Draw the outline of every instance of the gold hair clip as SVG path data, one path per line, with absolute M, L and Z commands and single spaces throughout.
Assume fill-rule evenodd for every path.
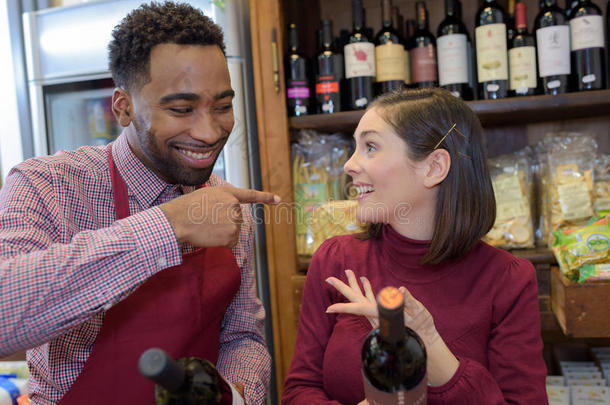
M 460 131 L 456 128 L 456 123 L 454 123 L 450 129 L 447 132 L 435 146 L 434 149 L 437 149 L 440 145 L 451 132 L 452 131 L 454 130 L 460 135 L 466 139 L 467 139 L 467 136 L 466 136 Z
M 458 151 L 457 153 L 463 157 L 468 159 L 472 159 L 471 158 L 470 156 Z

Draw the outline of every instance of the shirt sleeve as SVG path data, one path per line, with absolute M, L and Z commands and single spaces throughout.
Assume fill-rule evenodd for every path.
M 246 403 L 252 405 L 264 404 L 269 384 L 271 369 L 271 359 L 264 338 L 264 328 L 265 310 L 257 296 L 253 264 L 253 242 L 254 238 L 252 213 L 250 205 L 243 204 L 242 209 L 243 221 L 238 242 L 233 252 L 241 272 L 241 284 L 237 294 L 229 306 L 223 320 L 220 337 L 220 347 L 217 367 L 221 374 L 231 383 L 240 382 L 244 384 L 244 391 Z
M 77 232 L 68 243 L 59 243 L 63 232 L 76 224 L 65 223 L 66 218 L 59 218 L 51 181 L 38 172 L 25 174 L 19 170 L 12 170 L 0 192 L 0 326 L 0 356 L 41 345 L 123 299 L 152 274 L 181 262 L 180 250 L 171 226 L 160 209 L 156 207 L 116 222 L 109 227 L 96 230 Z
M 540 331 L 540 321 L 536 275 L 534 267 L 527 260 L 514 258 L 497 284 L 492 311 L 493 323 L 488 345 L 488 368 L 474 360 L 466 358 L 459 358 L 460 364 L 458 370 L 451 380 L 441 387 L 428 387 L 429 405 L 451 404 L 456 405 L 467 405 L 475 403 L 495 404 L 548 404 L 545 386 L 546 367 L 542 355 L 543 346 Z
M 326 314 L 326 308 L 333 303 L 333 287 L 324 281 L 330 275 L 328 271 L 329 259 L 337 256 L 333 253 L 335 240 L 326 240 L 314 254 L 309 267 L 304 287 L 295 349 L 290 368 L 285 382 L 282 405 L 318 404 L 339 405 L 340 403 L 330 399 L 324 388 L 323 377 L 323 368 L 324 354 L 336 320 L 336 314 Z

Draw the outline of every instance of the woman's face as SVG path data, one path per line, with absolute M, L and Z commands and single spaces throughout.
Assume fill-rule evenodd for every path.
M 358 192 L 358 204 L 357 217 L 360 222 L 383 223 L 389 223 L 396 229 L 408 227 L 415 220 L 420 220 L 416 215 L 423 203 L 426 196 L 425 188 L 423 184 L 424 165 L 418 162 L 412 161 L 408 156 L 408 146 L 380 116 L 377 109 L 373 108 L 364 114 L 354 134 L 356 148 L 354 153 L 344 166 L 344 171 L 353 178 L 353 184 Z

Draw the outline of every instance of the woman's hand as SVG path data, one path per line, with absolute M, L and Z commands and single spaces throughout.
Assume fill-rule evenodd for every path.
M 371 287 L 369 280 L 365 277 L 360 277 L 364 291 L 364 295 L 359 286 L 353 271 L 349 269 L 345 271 L 349 285 L 334 277 L 329 277 L 326 281 L 334 287 L 351 302 L 345 303 L 333 304 L 327 308 L 327 313 L 347 313 L 365 316 L 369 321 L 373 328 L 379 327 L 376 299 Z
M 348 269 L 346 273 L 348 285 L 334 277 L 329 277 L 326 281 L 333 286 L 351 302 L 347 303 L 339 303 L 331 305 L 327 309 L 326 313 L 346 313 L 357 315 L 365 316 L 374 328 L 378 327 L 378 313 L 376 299 L 371 287 L 369 280 L 365 277 L 360 277 L 364 292 L 361 290 L 355 275 L 353 271 Z M 427 309 L 411 295 L 405 287 L 399 288 L 404 297 L 404 313 L 405 325 L 415 331 L 422 339 L 427 346 L 431 345 L 439 337 L 434 324 L 433 318 Z

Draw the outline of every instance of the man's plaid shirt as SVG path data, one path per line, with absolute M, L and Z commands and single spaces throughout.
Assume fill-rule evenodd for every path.
M 181 263 L 181 254 L 195 249 L 189 246 L 180 248 L 168 220 L 157 205 L 194 190 L 193 187 L 166 184 L 144 166 L 131 151 L 125 138 L 121 136 L 114 143 L 113 157 L 118 170 L 128 187 L 130 217 L 116 222 L 107 157 L 110 146 L 86 147 L 48 157 L 31 159 L 16 166 L 10 173 L 0 193 L 0 357 L 26 348 L 30 371 L 29 392 L 33 404 L 55 404 L 66 393 L 84 365 L 102 325 L 105 311 L 133 291 L 150 276 L 161 270 Z M 263 337 L 264 309 L 257 298 L 252 263 L 253 222 L 249 205 L 242 207 L 244 220 L 238 244 L 233 251 L 241 271 L 241 288 L 226 312 L 222 325 L 218 369 L 230 381 L 244 382 L 246 398 L 252 404 L 263 403 L 270 375 L 270 358 Z M 213 174 L 206 185 L 212 187 L 227 183 Z

